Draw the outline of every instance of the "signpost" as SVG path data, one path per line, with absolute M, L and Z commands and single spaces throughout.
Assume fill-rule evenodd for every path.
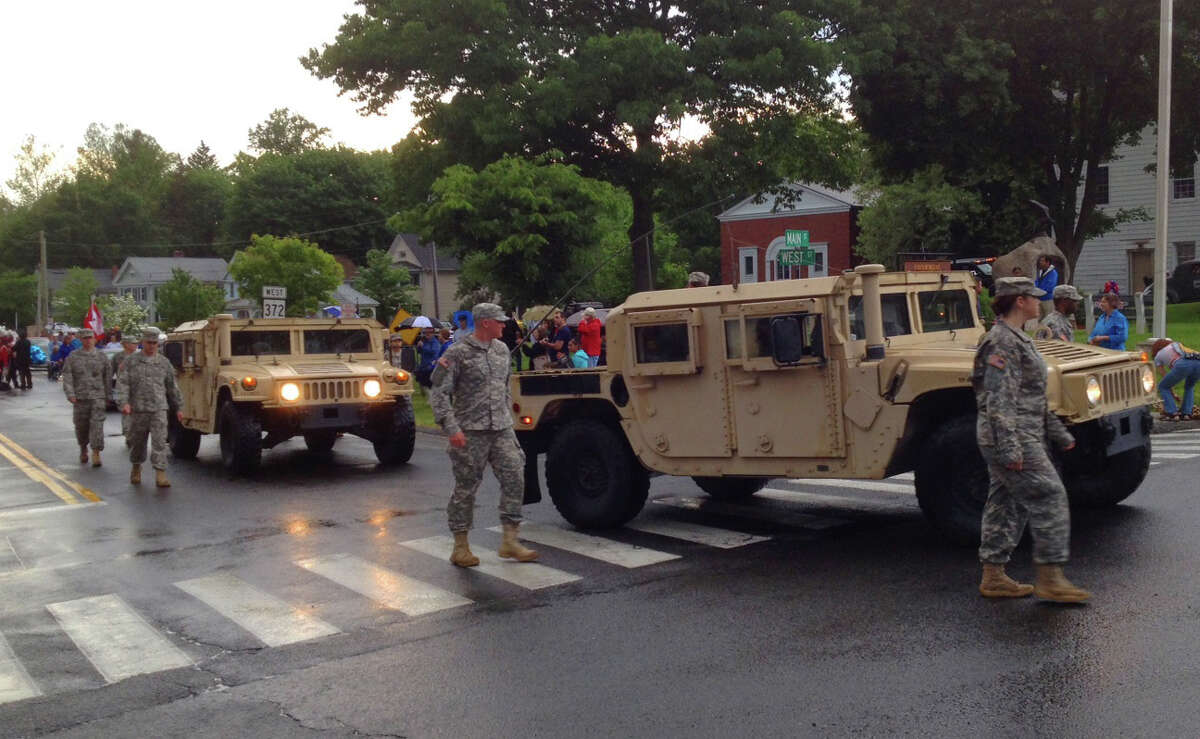
M 264 285 L 262 289 L 262 318 L 282 318 L 286 317 L 286 300 L 287 292 L 286 287 L 280 286 L 270 286 Z
M 808 230 L 795 230 L 789 229 L 785 231 L 785 247 L 792 249 L 808 249 L 810 243 Z
M 779 251 L 779 263 L 781 267 L 790 266 L 815 266 L 815 251 L 812 249 L 805 248 L 803 249 L 784 249 Z

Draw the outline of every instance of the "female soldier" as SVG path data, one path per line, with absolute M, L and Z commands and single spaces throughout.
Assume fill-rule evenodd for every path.
M 1074 440 L 1060 420 L 1048 410 L 1046 395 L 1046 365 L 1021 327 L 1039 314 L 1039 297 L 1044 294 L 1028 277 L 997 278 L 993 306 L 999 319 L 979 345 L 972 375 L 978 411 L 977 442 L 990 474 L 989 496 L 983 511 L 979 557 L 984 570 L 979 590 L 986 597 L 1024 597 L 1034 592 L 1041 599 L 1067 603 L 1083 602 L 1091 595 L 1068 582 L 1061 571 L 1069 555 L 1069 511 L 1065 489 L 1046 451 L 1047 437 L 1065 450 L 1074 448 Z M 1034 542 L 1033 557 L 1037 571 L 1036 586 L 1014 582 L 1003 570 L 1028 521 Z

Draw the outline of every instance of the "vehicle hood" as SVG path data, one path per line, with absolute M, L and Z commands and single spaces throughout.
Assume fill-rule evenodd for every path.
M 1034 344 L 1048 365 L 1061 371 L 1071 371 L 1133 361 L 1141 361 L 1141 355 L 1137 352 L 1116 351 L 1084 344 L 1047 340 L 1035 340 Z M 976 347 L 948 341 L 923 344 L 909 348 L 888 349 L 885 364 L 902 359 L 912 365 L 951 365 L 961 362 L 967 369 L 972 365 Z

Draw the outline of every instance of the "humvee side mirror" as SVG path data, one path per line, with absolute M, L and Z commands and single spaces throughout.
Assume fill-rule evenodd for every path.
M 804 323 L 806 316 L 783 316 L 772 319 L 770 324 L 773 358 L 776 364 L 783 366 L 799 364 L 808 356 L 805 350 Z
M 176 369 L 181 369 L 183 364 L 183 344 L 175 342 L 168 342 L 162 346 L 162 353 Z

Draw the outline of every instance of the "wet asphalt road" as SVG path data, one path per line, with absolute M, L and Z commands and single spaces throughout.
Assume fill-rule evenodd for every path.
M 1200 714 L 1200 557 L 1200 432 L 1156 437 L 1158 459 L 1141 491 L 1115 511 L 1074 516 L 1072 578 L 1095 591 L 1095 603 L 1080 609 L 980 599 L 973 552 L 945 544 L 924 524 L 906 480 L 891 480 L 869 491 L 777 481 L 767 495 L 741 506 L 714 506 L 687 480 L 655 478 L 648 507 L 634 524 L 673 535 L 625 529 L 603 535 L 608 550 L 538 545 L 550 585 L 536 589 L 451 565 L 403 543 L 445 535 L 444 512 L 450 481 L 441 437 L 421 434 L 412 463 L 395 470 L 378 469 L 368 443 L 346 436 L 328 457 L 314 457 L 297 439 L 264 454 L 264 468 L 254 479 L 232 479 L 221 470 L 215 438 L 205 438 L 197 461 L 171 463 L 172 488 L 130 487 L 116 413 L 108 416 L 109 449 L 100 470 L 78 465 L 66 400 L 39 376 L 34 392 L 0 396 L 0 552 L 0 701 L 0 736 L 392 736 L 437 737 L 548 736 L 1106 735 L 1193 736 Z M 474 547 L 495 551 L 496 484 L 489 478 L 480 494 Z M 231 600 L 197 598 L 195 583 L 244 586 Z M 526 508 L 530 520 L 560 532 L 562 524 L 549 502 Z M 414 616 L 381 595 L 417 592 L 429 612 Z M 678 538 L 684 524 L 700 524 L 704 544 Z M 297 642 L 296 621 L 328 631 Z M 1023 546 L 1011 572 L 1030 574 L 1028 547 Z M 79 619 L 79 608 L 99 603 L 117 610 Z

